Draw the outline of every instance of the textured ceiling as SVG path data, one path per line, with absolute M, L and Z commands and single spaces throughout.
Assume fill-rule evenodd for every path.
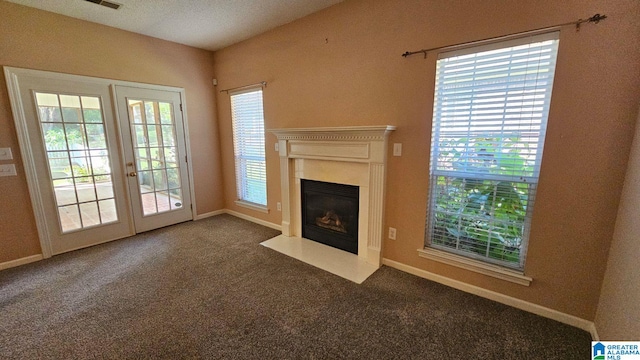
M 108 0 L 123 5 L 120 9 L 115 10 L 82 0 L 5 0 L 11 2 L 97 23 L 179 43 L 209 50 L 216 50 L 241 41 L 276 27 L 282 25 L 340 2 L 344 0 Z

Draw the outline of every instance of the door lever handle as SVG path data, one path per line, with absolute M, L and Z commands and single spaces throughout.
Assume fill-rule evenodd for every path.
M 137 173 L 135 172 L 131 172 L 127 175 L 130 177 L 136 177 L 137 175 Z

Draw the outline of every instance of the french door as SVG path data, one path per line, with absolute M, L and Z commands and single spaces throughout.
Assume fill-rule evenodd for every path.
M 7 68 L 5 72 L 30 191 L 44 257 L 125 237 L 156 228 L 192 219 L 191 196 L 181 104 L 181 93 L 177 91 L 153 90 L 115 85 L 108 80 L 28 70 Z
M 121 86 L 116 86 L 116 97 L 122 135 L 127 179 L 136 231 L 140 232 L 185 221 L 192 219 L 191 202 L 188 177 L 180 94 L 176 92 Z
M 42 206 L 34 207 L 42 209 L 41 236 L 47 237 L 50 254 L 56 254 L 132 235 L 134 231 L 127 204 L 126 185 L 120 159 L 117 129 L 112 109 L 110 89 L 108 85 L 90 83 L 73 80 L 56 80 L 24 75 L 19 78 L 20 96 L 31 157 L 33 170 L 30 191 L 39 193 Z

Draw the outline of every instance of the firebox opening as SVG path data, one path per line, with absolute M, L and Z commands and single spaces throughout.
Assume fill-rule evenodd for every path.
M 359 187 L 349 185 L 307 180 L 301 179 L 302 237 L 322 243 L 354 254 L 358 254 L 358 219 L 359 197 Z

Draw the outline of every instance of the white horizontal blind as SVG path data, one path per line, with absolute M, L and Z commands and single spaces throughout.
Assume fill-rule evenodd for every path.
M 540 168 L 556 60 L 558 36 L 556 32 L 512 40 L 440 54 L 437 66 L 433 119 L 431 159 L 431 188 L 428 245 L 515 268 L 523 268 L 528 230 Z
M 231 94 L 231 100 L 236 177 L 237 195 L 240 200 L 265 206 L 267 205 L 266 179 L 265 144 L 264 119 L 262 89 L 261 88 Z

